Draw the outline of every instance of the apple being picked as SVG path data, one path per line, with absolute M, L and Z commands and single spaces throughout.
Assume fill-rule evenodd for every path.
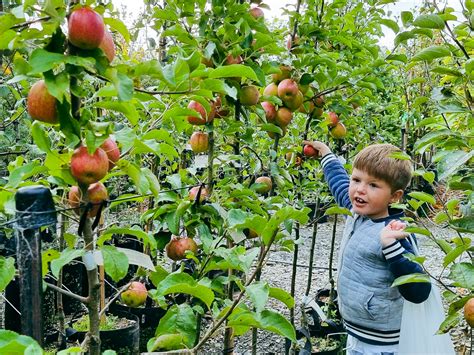
M 303 154 L 307 157 L 317 157 L 319 153 L 318 152 L 315 148 L 310 145 L 305 145 L 303 149 Z
M 59 122 L 56 109 L 56 98 L 49 93 L 46 86 L 44 80 L 39 80 L 32 86 L 28 94 L 27 101 L 27 107 L 28 113 L 32 118 L 32 119 L 52 124 L 56 124 Z
M 94 49 L 99 47 L 103 40 L 105 32 L 105 25 L 102 16 L 87 6 L 74 10 L 70 15 L 68 21 L 68 37 L 70 42 L 75 46 L 82 49 Z
M 70 168 L 72 176 L 80 183 L 85 184 L 91 184 L 97 182 L 107 175 L 109 168 L 109 158 L 103 149 L 97 148 L 93 154 L 89 154 L 86 146 L 81 146 L 73 152 L 70 163 Z
M 114 167 L 116 162 L 120 159 L 120 151 L 118 147 L 116 142 L 111 138 L 109 137 L 104 141 L 100 147 L 104 150 L 108 157 L 109 163 L 109 170 L 110 170 Z
M 130 284 L 128 289 L 121 294 L 121 299 L 124 304 L 130 307 L 136 308 L 144 304 L 146 301 L 148 293 L 145 285 L 140 282 L 135 281 Z
M 193 239 L 188 237 L 184 237 L 172 236 L 170 241 L 165 248 L 167 256 L 171 259 L 175 261 L 186 259 L 186 251 L 192 252 L 196 256 L 198 249 L 198 245 Z

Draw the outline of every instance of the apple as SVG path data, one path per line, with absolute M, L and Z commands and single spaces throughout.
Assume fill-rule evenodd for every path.
M 105 27 L 103 19 L 100 15 L 89 7 L 85 6 L 74 10 L 70 15 L 68 21 L 68 37 L 70 42 L 75 46 L 82 49 L 93 49 L 97 48 L 101 45 L 105 31 Z
M 466 321 L 471 328 L 474 328 L 474 298 L 470 298 L 465 304 L 464 307 L 463 312 L 464 310 L 464 317 Z
M 298 85 L 293 79 L 283 79 L 278 85 L 278 96 L 281 100 L 285 102 L 287 101 L 296 100 L 295 99 L 299 92 Z
M 75 209 L 74 211 L 78 214 L 80 214 L 80 209 L 79 209 L 81 202 L 86 203 L 86 201 L 90 202 L 94 205 L 91 208 L 88 213 L 88 217 L 91 218 L 95 217 L 99 211 L 100 205 L 102 202 L 108 199 L 108 194 L 107 190 L 104 185 L 100 182 L 89 185 L 86 195 L 86 200 L 82 200 L 81 191 L 78 186 L 72 186 L 68 194 L 68 200 L 71 207 Z
M 258 20 L 259 18 L 263 18 L 264 17 L 264 13 L 262 9 L 258 7 L 255 7 L 249 10 L 249 14 L 254 18 Z
M 291 121 L 292 120 L 293 114 L 288 108 L 284 107 L 280 107 L 276 112 L 275 123 L 282 128 L 286 127 Z
M 199 125 L 203 125 L 208 122 L 210 122 L 214 119 L 215 113 L 215 108 L 211 104 L 211 109 L 209 113 L 208 113 L 202 104 L 196 101 L 192 100 L 193 101 L 190 101 L 187 107 L 188 109 L 192 109 L 198 112 L 200 116 L 201 117 L 189 116 L 188 115 L 187 119 L 190 124 Z
M 97 182 L 107 175 L 109 168 L 109 158 L 103 149 L 97 148 L 93 154 L 89 154 L 86 146 L 81 146 L 73 152 L 70 163 L 70 170 L 72 175 L 79 183 L 86 184 L 91 184 Z
M 219 95 L 213 103 L 214 110 L 211 109 L 211 113 L 213 110 L 215 113 L 215 117 L 218 118 L 226 117 L 229 115 L 230 111 L 229 107 L 224 107 L 222 104 L 222 99 Z
M 236 57 L 235 58 L 232 54 L 228 54 L 226 58 L 226 62 L 228 65 L 235 64 L 241 64 L 243 61 L 242 57 L 240 55 Z
M 116 162 L 120 159 L 120 151 L 118 147 L 116 142 L 111 138 L 109 137 L 102 143 L 100 147 L 104 150 L 108 157 L 109 163 L 109 170 L 110 170 L 114 167 Z
M 316 107 L 312 112 L 312 118 L 316 118 L 314 119 L 320 118 L 323 114 L 323 109 L 319 107 Z
M 265 101 L 261 103 L 261 104 L 265 112 L 265 116 L 268 123 L 274 123 L 277 113 L 276 107 L 272 103 Z
M 330 129 L 330 133 L 333 138 L 338 139 L 342 139 L 346 136 L 347 132 L 347 131 L 343 123 L 342 122 L 338 122 L 336 126 Z
M 122 292 L 121 297 L 122 302 L 127 306 L 135 308 L 143 305 L 146 301 L 148 294 L 146 287 L 143 283 L 135 281 L 130 283 L 130 285 L 126 291 Z
M 115 56 L 116 51 L 115 50 L 115 46 L 112 35 L 111 34 L 107 29 L 104 34 L 103 40 L 99 46 L 100 49 L 102 49 L 107 58 L 109 62 L 112 62 Z
M 209 146 L 209 138 L 207 132 L 197 131 L 192 134 L 189 142 L 193 151 L 193 152 L 198 153 L 204 152 L 208 150 Z
M 189 191 L 189 199 L 194 201 L 195 200 L 196 200 L 199 190 L 201 189 L 199 201 L 201 203 L 209 197 L 209 192 L 207 188 L 206 187 L 194 186 L 196 187 L 192 187 Z
M 277 84 L 273 83 L 270 83 L 270 84 L 266 86 L 263 92 L 263 95 L 266 96 L 277 96 L 278 94 L 278 88 Z
M 290 109 L 292 111 L 294 111 L 300 108 L 304 101 L 304 97 L 302 93 L 298 90 L 296 95 L 294 98 L 288 99 L 283 100 L 284 103 L 286 107 Z
M 286 65 L 281 65 L 279 68 L 280 71 L 281 72 L 272 74 L 272 80 L 276 83 L 278 84 L 282 80 L 290 78 L 291 74 L 291 67 Z
M 171 259 L 175 261 L 186 259 L 186 251 L 191 251 L 195 256 L 198 250 L 198 246 L 195 241 L 191 238 L 187 237 L 182 237 L 172 236 L 170 241 L 165 248 L 167 256 Z
M 336 127 L 339 122 L 339 118 L 337 114 L 334 112 L 328 112 L 328 116 L 327 119 L 328 123 L 328 127 L 331 128 Z
M 248 85 L 250 86 L 246 86 L 242 87 L 239 93 L 239 99 L 241 104 L 245 106 L 252 106 L 258 103 L 258 102 L 260 95 L 259 91 L 257 87 L 253 85 Z
M 30 89 L 27 99 L 27 108 L 28 112 L 32 119 L 47 123 L 53 124 L 57 124 L 59 121 L 56 109 L 56 98 L 49 93 L 46 86 L 44 80 L 38 80 Z
M 264 184 L 263 185 L 255 189 L 255 191 L 262 194 L 266 193 L 270 191 L 272 187 L 272 181 L 270 177 L 264 176 L 260 176 L 262 177 L 258 177 L 255 181 L 255 183 L 262 184 Z
M 302 158 L 300 154 L 298 153 L 291 152 L 287 152 L 285 155 L 285 159 L 289 162 L 291 162 L 294 157 L 294 163 L 296 166 L 300 166 L 302 162 Z
M 299 46 L 300 42 L 300 40 L 298 36 L 296 34 L 293 40 L 291 35 L 290 35 L 287 40 L 286 46 L 289 51 L 295 54 L 298 54 L 302 52 L 303 51 L 299 48 L 296 48 Z
M 319 153 L 315 148 L 310 145 L 304 145 L 303 150 L 303 154 L 307 157 L 316 157 L 320 154 Z
M 319 96 L 314 99 L 314 103 L 316 107 L 320 107 L 320 108 L 324 107 L 325 103 L 325 98 L 322 94 L 322 96 Z

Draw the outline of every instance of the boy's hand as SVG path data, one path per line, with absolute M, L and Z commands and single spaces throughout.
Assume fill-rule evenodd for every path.
M 317 141 L 306 141 L 306 140 L 302 142 L 304 143 L 302 144 L 311 146 L 318 151 L 320 157 L 323 157 L 331 152 L 330 148 L 325 144 L 323 142 Z
M 399 220 L 392 220 L 389 224 L 382 229 L 380 233 L 380 239 L 382 247 L 385 247 L 393 243 L 397 240 L 406 238 L 410 234 L 404 231 L 407 225 Z

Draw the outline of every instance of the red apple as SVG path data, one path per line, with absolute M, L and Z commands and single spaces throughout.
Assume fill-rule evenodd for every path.
M 193 151 L 193 152 L 198 153 L 204 152 L 208 150 L 209 146 L 209 138 L 207 133 L 205 132 L 197 131 L 192 134 L 189 142 Z
M 56 98 L 49 93 L 46 86 L 44 80 L 39 80 L 32 86 L 28 94 L 27 101 L 27 108 L 28 112 L 32 119 L 52 124 L 56 124 L 59 122 L 56 109 Z
M 144 304 L 146 301 L 148 293 L 146 287 L 143 283 L 135 281 L 131 283 L 128 289 L 121 294 L 121 299 L 124 304 L 130 307 L 136 308 Z
M 171 259 L 175 261 L 186 259 L 186 251 L 189 251 L 196 255 L 198 250 L 198 246 L 195 241 L 191 238 L 187 237 L 182 237 L 172 236 L 170 241 L 165 248 L 167 256 Z
M 347 131 L 343 123 L 342 122 L 338 122 L 336 126 L 330 129 L 330 133 L 333 138 L 338 139 L 342 139 L 346 136 L 347 132 Z
M 109 167 L 109 158 L 102 148 L 97 148 L 93 154 L 89 154 L 85 146 L 81 146 L 75 150 L 72 155 L 70 165 L 71 174 L 79 183 L 86 184 L 91 184 L 97 182 L 107 175 Z
M 255 183 L 262 184 L 264 184 L 263 185 L 255 189 L 255 191 L 262 194 L 270 191 L 272 187 L 272 181 L 270 177 L 264 176 L 260 176 L 262 177 L 258 177 L 255 181 Z
M 263 95 L 266 96 L 277 96 L 278 94 L 278 88 L 277 84 L 273 83 L 270 83 L 270 84 L 266 86 L 263 92 Z
M 215 115 L 215 106 L 211 105 L 211 109 L 209 113 L 206 110 L 202 104 L 196 101 L 192 100 L 193 101 L 190 101 L 187 107 L 188 109 L 192 109 L 198 112 L 200 116 L 201 117 L 189 116 L 188 115 L 187 119 L 190 124 L 199 125 L 203 125 L 208 122 L 210 122 L 214 119 Z
M 79 207 L 82 201 L 84 203 L 89 202 L 93 204 L 91 208 L 88 213 L 88 217 L 91 218 L 95 217 L 99 211 L 100 205 L 102 202 L 108 199 L 108 194 L 107 190 L 104 185 L 100 182 L 89 185 L 86 195 L 86 200 L 82 199 L 80 187 L 76 186 L 72 186 L 69 192 L 68 197 L 69 203 L 72 208 L 75 208 L 75 212 L 79 214 L 80 212 Z
M 339 122 L 339 118 L 337 114 L 334 112 L 328 112 L 328 116 L 327 120 L 328 122 L 328 127 L 331 128 L 336 127 Z
M 314 103 L 316 107 L 320 107 L 320 108 L 324 107 L 325 103 L 325 97 L 323 96 L 319 96 L 314 99 Z
M 111 63 L 115 56 L 115 46 L 112 35 L 111 34 L 108 30 L 106 30 L 102 41 L 99 47 L 101 49 L 102 49 L 108 60 Z
M 290 99 L 287 99 L 283 100 L 284 103 L 286 107 L 293 111 L 297 110 L 302 105 L 304 101 L 304 97 L 302 93 L 298 89 L 296 96 Z
M 259 91 L 257 87 L 253 85 L 248 85 L 250 86 L 246 86 L 242 87 L 239 93 L 239 99 L 241 104 L 245 106 L 252 106 L 258 103 L 258 102 L 260 95 Z
M 74 10 L 70 15 L 68 21 L 68 33 L 69 41 L 75 46 L 82 49 L 94 49 L 99 47 L 104 37 L 105 29 L 104 21 L 100 15 L 89 7 L 85 6 Z
M 298 85 L 293 79 L 283 79 L 278 85 L 278 96 L 281 100 L 285 102 L 286 101 L 294 100 L 298 93 L 299 92 Z
M 265 112 L 265 116 L 268 123 L 274 123 L 275 121 L 276 116 L 277 112 L 275 105 L 272 104 L 272 103 L 264 101 L 261 104 Z
M 319 154 L 317 150 L 313 147 L 310 145 L 305 145 L 303 149 L 303 154 L 307 157 L 317 157 Z
M 114 167 L 116 162 L 120 159 L 120 151 L 116 143 L 113 139 L 109 137 L 104 141 L 100 147 L 104 150 L 108 157 L 109 163 L 109 170 L 110 170 Z
M 255 7 L 249 10 L 249 14 L 254 18 L 257 19 L 262 18 L 264 17 L 264 13 L 262 9 L 258 7 Z
M 242 57 L 240 55 L 236 57 L 235 57 L 231 54 L 229 54 L 226 58 L 226 62 L 228 65 L 235 64 L 241 64 L 243 61 Z
M 288 108 L 284 107 L 280 107 L 276 112 L 275 123 L 282 128 L 286 127 L 291 121 L 292 120 L 293 114 Z
M 207 188 L 206 187 L 194 186 L 196 187 L 192 187 L 189 191 L 189 199 L 194 200 L 192 201 L 196 200 L 199 190 L 200 188 L 201 190 L 199 201 L 201 203 L 209 197 L 209 192 Z

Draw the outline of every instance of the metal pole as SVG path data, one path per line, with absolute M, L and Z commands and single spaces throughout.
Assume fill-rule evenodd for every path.
M 22 334 L 27 335 L 33 338 L 41 345 L 43 344 L 43 328 L 42 305 L 43 301 L 41 247 L 40 228 L 49 225 L 56 224 L 56 214 L 51 193 L 48 189 L 42 186 L 30 186 L 19 189 L 15 196 L 16 205 L 17 253 L 17 262 L 19 273 L 20 299 L 21 324 Z

